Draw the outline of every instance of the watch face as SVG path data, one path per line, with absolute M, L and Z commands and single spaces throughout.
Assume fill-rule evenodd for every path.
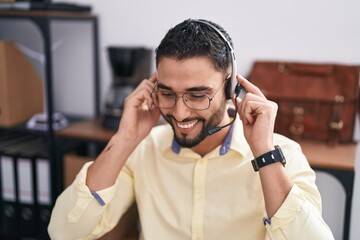
M 255 159 L 251 161 L 253 168 L 255 172 L 259 170 L 259 167 Z
M 286 164 L 286 160 L 281 149 L 277 144 L 275 147 L 277 151 L 278 149 L 278 152 L 281 158 L 281 162 L 284 167 Z

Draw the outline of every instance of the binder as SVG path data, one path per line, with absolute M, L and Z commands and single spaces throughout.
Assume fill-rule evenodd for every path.
M 0 170 L 1 178 L 1 199 L 0 203 L 1 213 L 1 220 L 2 224 L 1 231 L 6 233 L 7 237 L 13 237 L 18 235 L 18 230 L 19 212 L 17 198 L 17 170 L 14 157 L 10 154 L 7 154 L 6 152 L 10 146 L 14 146 L 16 144 L 22 144 L 26 141 L 34 138 L 24 135 L 11 135 L 7 136 L 3 135 L 1 138 L 0 147 L 0 164 L 1 172 Z
M 18 212 L 16 190 L 16 182 L 15 178 L 16 174 L 14 160 L 11 156 L 7 156 L 0 154 L 0 164 L 1 172 L 0 170 L 1 178 L 1 199 L 0 203 L 1 211 L 1 231 L 5 233 L 9 236 L 13 236 L 17 235 L 17 230 Z
M 15 163 L 15 159 L 10 155 L 4 154 L 8 147 L 14 144 L 21 143 L 24 141 L 31 139 L 29 136 L 20 135 L 16 134 L 2 134 L 0 141 L 0 178 L 1 186 L 0 207 L 1 213 L 0 217 L 1 221 L 1 232 L 6 233 L 7 237 L 17 236 L 18 232 L 18 213 L 17 190 L 17 180 L 16 182 L 17 171 Z
M 2 178 L 2 186 L 5 190 L 8 189 L 2 196 L 3 208 L 3 219 L 4 231 L 7 237 L 26 238 L 33 238 L 39 235 L 37 210 L 35 198 L 35 165 L 34 160 L 36 155 L 40 150 L 44 149 L 44 145 L 42 139 L 38 138 L 27 138 L 23 136 L 15 139 L 9 139 L 1 144 L 0 152 L 2 168 L 1 174 Z M 7 211 L 14 214 L 13 215 L 7 214 Z
M 32 159 L 27 157 L 18 157 L 16 161 L 17 171 L 18 191 L 19 213 L 19 232 L 22 237 L 32 237 L 36 235 L 37 230 L 36 219 L 36 213 L 34 197 L 34 191 Z
M 47 230 L 48 225 L 50 221 L 51 214 L 53 203 L 51 187 L 51 165 L 47 153 L 44 152 L 38 156 L 35 160 L 36 170 L 36 195 L 38 215 L 39 237 L 43 238 L 49 238 Z
M 16 157 L 17 180 L 18 184 L 19 219 L 19 235 L 23 238 L 35 238 L 48 239 L 47 231 L 47 225 L 40 225 L 40 218 L 42 218 L 42 212 L 37 200 L 38 184 L 40 180 L 37 173 L 37 158 L 46 152 L 47 148 L 42 139 L 36 139 L 34 140 L 25 142 L 24 144 L 19 144 L 13 149 L 13 153 Z M 43 234 L 45 230 L 47 234 Z
M 38 236 L 39 231 L 38 220 L 38 211 L 35 197 L 36 191 L 36 187 L 35 164 L 34 160 L 39 151 L 43 149 L 43 144 L 41 140 L 27 142 L 25 146 L 22 147 L 21 152 L 17 156 L 16 163 L 17 171 L 18 191 L 19 213 L 19 233 L 21 237 L 33 237 Z
M 8 191 L 2 191 L 3 196 L 0 196 L 1 210 L 0 221 L 1 225 L 0 230 L 0 238 L 2 238 L 1 232 L 6 234 L 7 239 L 50 239 L 47 230 L 50 219 L 53 203 L 51 168 L 52 166 L 48 151 L 48 147 L 43 138 L 20 135 L 11 137 L 0 137 L 0 166 L 1 170 L 0 175 L 0 186 Z M 71 141 L 66 141 L 61 143 L 61 150 L 66 152 L 71 150 L 78 149 L 79 145 Z M 10 218 L 3 214 L 3 209 L 10 209 L 13 214 Z

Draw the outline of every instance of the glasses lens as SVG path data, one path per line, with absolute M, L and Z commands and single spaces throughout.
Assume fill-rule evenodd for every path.
M 172 108 L 175 106 L 176 102 L 176 94 L 170 91 L 154 91 L 152 95 L 152 97 L 154 104 L 160 108 Z
M 210 104 L 210 97 L 207 95 L 203 93 L 193 93 L 189 92 L 191 93 L 184 93 L 182 97 L 184 102 L 186 106 L 194 110 L 204 110 L 209 108 Z M 162 91 L 154 91 L 151 95 L 154 105 L 155 105 L 160 108 L 167 109 L 173 108 L 176 104 L 176 101 L 177 97 L 175 93 L 170 91 L 164 91 L 160 90 Z
M 196 110 L 204 110 L 209 108 L 210 104 L 210 100 L 209 96 L 204 93 L 200 93 L 194 92 L 196 93 L 185 93 L 183 96 L 184 103 L 190 108 Z

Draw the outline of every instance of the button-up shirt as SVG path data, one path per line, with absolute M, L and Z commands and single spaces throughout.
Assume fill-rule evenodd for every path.
M 250 161 L 254 158 L 243 135 L 241 121 L 237 120 L 230 131 L 223 144 L 204 156 L 199 155 L 188 148 L 182 148 L 174 140 L 173 131 L 169 125 L 156 126 L 130 156 L 113 186 L 92 194 L 86 185 L 87 168 L 93 163 L 86 163 L 73 183 L 58 198 L 52 214 L 49 230 L 52 239 L 95 239 L 115 227 L 122 214 L 136 201 L 139 213 L 141 229 L 141 239 L 152 240 L 217 240 L 221 239 L 228 240 L 236 239 L 253 240 L 309 239 L 326 240 L 333 239 L 333 235 L 321 215 L 321 198 L 315 183 L 315 174 L 298 144 L 278 134 L 274 134 L 274 144 L 280 146 L 287 161 L 286 171 L 293 183 L 292 189 L 282 205 L 271 219 L 267 219 L 262 189 L 258 172 L 254 172 Z

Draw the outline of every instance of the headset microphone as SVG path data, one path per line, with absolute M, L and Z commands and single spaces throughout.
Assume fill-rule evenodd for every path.
M 208 135 L 211 135 L 219 131 L 224 128 L 229 126 L 235 122 L 237 114 L 238 107 L 237 104 L 237 97 L 238 97 L 241 90 L 241 87 L 238 83 L 235 88 L 235 114 L 232 120 L 228 123 L 222 126 L 218 126 L 213 128 L 207 131 Z

